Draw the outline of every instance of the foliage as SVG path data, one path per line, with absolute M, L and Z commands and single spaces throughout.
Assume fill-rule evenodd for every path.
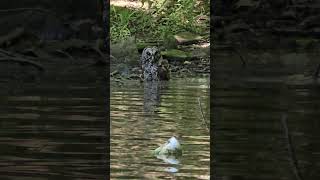
M 111 8 L 111 24 L 110 31 L 111 39 L 113 40 L 124 39 L 132 35 L 129 27 L 130 19 L 135 13 L 136 12 L 124 11 L 119 10 L 121 9 L 116 9 L 113 5 Z
M 134 35 L 138 39 L 150 39 L 163 40 L 178 32 L 187 31 L 203 34 L 204 33 L 209 33 L 209 21 L 199 22 L 199 17 L 208 16 L 209 14 L 209 8 L 207 6 L 208 1 L 184 0 L 140 0 L 148 10 L 138 9 L 131 9 L 112 6 L 111 9 L 111 41 L 118 41 Z M 145 4 L 148 3 L 148 6 Z

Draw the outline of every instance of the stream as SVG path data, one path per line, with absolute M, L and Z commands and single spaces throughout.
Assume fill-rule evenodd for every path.
M 210 175 L 210 137 L 205 125 L 203 123 L 202 116 L 198 101 L 199 97 L 206 121 L 210 120 L 209 111 L 209 77 L 200 77 L 198 78 L 187 78 L 173 79 L 167 82 L 153 83 L 142 83 L 129 81 L 120 86 L 111 84 L 111 179 L 209 179 Z M 183 153 L 181 157 L 156 157 L 151 152 L 174 135 L 179 136 L 178 140 L 182 143 Z

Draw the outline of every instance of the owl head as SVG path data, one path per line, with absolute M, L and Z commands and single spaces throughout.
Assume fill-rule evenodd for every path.
M 157 64 L 159 61 L 161 57 L 160 50 L 156 47 L 148 47 L 144 49 L 142 53 L 141 59 L 142 67 L 143 67 L 148 63 L 153 64 Z

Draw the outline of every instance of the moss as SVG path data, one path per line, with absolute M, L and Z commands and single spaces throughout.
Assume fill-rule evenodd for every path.
M 203 37 L 189 32 L 184 32 L 177 34 L 174 36 L 177 42 L 182 44 L 189 43 L 193 43 L 198 41 L 202 39 L 203 39 Z
M 175 49 L 171 49 L 166 51 L 161 52 L 162 56 L 168 59 L 172 59 L 176 60 L 187 59 L 191 57 L 191 54 L 187 52 L 181 50 Z

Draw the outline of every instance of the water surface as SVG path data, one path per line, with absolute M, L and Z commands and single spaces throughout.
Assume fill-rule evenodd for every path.
M 282 63 L 274 64 L 249 64 L 246 68 L 242 68 L 231 63 L 217 64 L 215 75 L 215 86 L 212 91 L 214 122 L 214 163 L 215 179 L 249 179 L 270 180 L 319 179 L 320 141 L 319 125 L 320 105 L 320 91 L 319 80 L 314 80 L 311 76 L 310 70 L 312 58 L 308 60 L 304 58 L 295 59 L 300 65 L 291 61 L 291 65 Z M 297 53 L 297 57 L 313 57 L 313 54 Z M 289 56 L 286 53 L 275 55 L 275 58 L 283 56 Z M 230 61 L 237 60 L 226 56 Z M 309 67 L 300 64 L 309 64 Z M 221 57 L 220 62 L 224 62 Z
M 106 113 L 105 104 L 106 100 L 101 92 L 106 88 L 103 82 L 91 83 L 87 82 L 83 83 L 72 82 L 68 81 L 64 83 L 60 82 L 49 82 L 40 84 L 34 83 L 18 83 L 20 87 L 12 85 L 10 92 L 1 91 L 0 102 L 0 179 L 7 180 L 25 180 L 30 179 L 35 180 L 58 179 L 103 179 L 106 175 L 106 136 L 105 132 L 106 122 Z
M 120 87 L 115 85 L 111 86 L 111 179 L 209 179 L 210 147 L 210 136 L 203 122 L 198 100 L 199 97 L 206 121 L 210 120 L 209 111 L 209 78 L 189 78 L 187 79 L 173 79 L 168 82 L 164 82 L 159 84 L 141 84 L 132 82 L 125 83 Z M 151 151 L 155 149 L 167 140 L 174 135 L 181 136 L 180 140 L 183 147 L 183 155 L 180 157 L 164 159 L 158 158 L 152 155 Z

